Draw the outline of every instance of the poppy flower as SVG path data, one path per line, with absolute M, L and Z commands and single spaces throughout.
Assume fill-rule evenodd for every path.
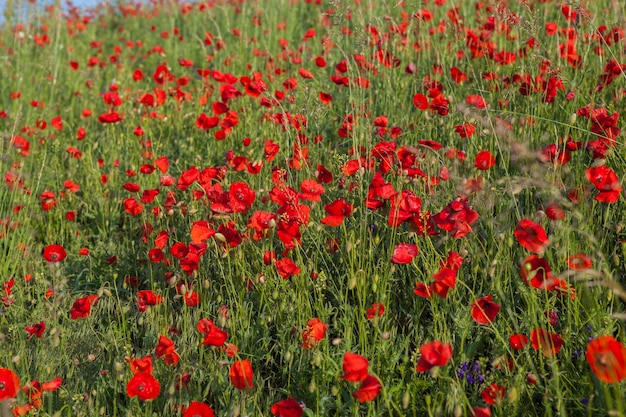
M 271 413 L 275 416 L 280 417 L 300 417 L 303 413 L 303 409 L 299 402 L 292 398 L 288 398 L 290 399 L 280 401 L 272 405 L 271 409 Z
M 196 401 L 194 401 L 183 411 L 183 417 L 214 417 L 214 412 L 208 404 Z
M 20 387 L 20 382 L 19 378 L 15 372 L 9 369 L 5 368 L 0 368 L 0 401 L 13 398 L 16 396 L 19 391 Z
M 608 383 L 618 383 L 626 378 L 626 348 L 618 341 L 611 336 L 605 335 L 592 340 L 587 347 L 586 354 L 586 358 L 593 372 L 600 381 Z
M 347 203 L 340 198 L 336 200 L 332 203 L 324 206 L 324 210 L 328 215 L 321 219 L 321 223 L 325 224 L 329 226 L 337 226 L 341 225 L 346 217 L 350 216 L 353 210 L 353 205 Z
M 66 252 L 63 246 L 54 244 L 45 247 L 43 253 L 44 258 L 46 261 L 54 263 L 63 261 L 66 257 Z
M 555 289 L 559 282 L 556 278 L 553 277 L 549 264 L 545 258 L 540 258 L 536 255 L 532 254 L 523 261 L 520 270 L 521 277 L 526 284 L 538 289 L 551 290 Z
M 37 338 L 41 338 L 46 328 L 45 322 L 41 321 L 38 323 L 36 323 L 31 326 L 26 326 L 25 329 L 28 334 L 28 338 L 29 340 L 32 336 L 36 336 Z
M 117 112 L 113 112 L 111 113 L 107 113 L 101 114 L 98 118 L 98 122 L 104 124 L 112 123 L 116 123 L 122 120 L 122 116 L 118 113 Z
M 371 307 L 367 309 L 366 314 L 367 319 L 372 319 L 377 316 L 379 317 L 382 316 L 385 310 L 385 306 L 381 303 L 377 302 L 375 302 Z
M 159 338 L 159 342 L 155 349 L 155 354 L 157 358 L 164 357 L 164 362 L 168 365 L 172 364 L 176 366 L 180 359 L 179 354 L 175 350 L 175 346 L 172 340 L 165 336 L 161 335 Z
M 487 170 L 491 168 L 495 165 L 496 161 L 492 154 L 488 151 L 482 151 L 477 154 L 475 158 L 474 165 L 477 169 L 482 170 Z
M 302 342 L 301 347 L 309 349 L 317 345 L 317 343 L 323 339 L 326 333 L 327 326 L 317 318 L 312 318 L 307 323 L 307 327 L 302 330 Z
M 497 403 L 500 403 L 506 394 L 506 387 L 493 383 L 486 388 L 481 392 L 481 397 L 487 404 L 494 405 Z
M 424 372 L 428 371 L 434 367 L 441 367 L 446 365 L 452 357 L 452 346 L 448 344 L 445 344 L 439 341 L 435 341 L 425 344 L 420 347 L 420 351 L 421 355 L 418 361 L 416 368 L 417 372 Z
M 396 264 L 409 264 L 418 253 L 418 247 L 414 244 L 401 243 L 396 245 L 394 249 L 391 261 Z
M 363 381 L 368 375 L 368 369 L 369 363 L 367 359 L 361 355 L 349 352 L 346 352 L 344 355 L 342 368 L 344 373 L 341 377 L 344 381 L 355 382 Z
M 361 403 L 372 401 L 377 397 L 381 390 L 382 386 L 379 380 L 375 377 L 369 374 L 361 383 L 357 391 L 353 392 L 352 395 L 355 398 Z
M 301 268 L 296 265 L 290 258 L 283 258 L 283 259 L 275 261 L 275 266 L 278 274 L 285 280 L 290 278 L 291 276 L 300 274 Z
M 617 201 L 622 191 L 622 187 L 616 174 L 612 169 L 604 165 L 598 167 L 594 167 L 587 169 L 585 174 L 588 181 L 590 181 L 600 192 L 594 199 L 601 202 L 609 203 L 613 203 Z
M 477 300 L 471 304 L 472 309 L 471 312 L 472 318 L 479 324 L 485 325 L 491 323 L 494 319 L 500 309 L 500 305 L 492 301 L 492 297 L 490 294 L 489 296 L 483 297 Z
M 232 385 L 236 388 L 242 390 L 248 388 L 253 388 L 253 371 L 250 360 L 237 360 L 231 367 L 229 373 L 230 380 Z
M 428 99 L 424 94 L 418 93 L 416 94 L 415 94 L 413 98 L 413 102 L 414 106 L 418 108 L 420 110 L 426 110 L 428 107 Z
M 142 358 L 128 358 L 124 359 L 129 363 L 130 368 L 133 373 L 148 373 L 152 374 L 154 372 L 153 363 L 153 359 L 152 355 L 148 355 Z
M 150 373 L 140 372 L 135 374 L 129 381 L 126 388 L 127 395 L 131 398 L 137 396 L 142 401 L 146 401 L 154 399 L 160 394 L 161 389 L 159 381 Z
M 222 346 L 228 338 L 228 332 L 217 327 L 211 320 L 207 319 L 201 319 L 197 324 L 196 329 L 205 335 L 202 345 L 213 346 Z
M 530 334 L 531 344 L 533 349 L 542 351 L 543 355 L 547 357 L 551 357 L 557 354 L 560 350 L 564 342 L 564 340 L 557 334 L 549 333 L 547 330 L 539 328 L 541 329 L 533 329 Z
M 514 235 L 519 243 L 526 249 L 532 252 L 539 253 L 544 251 L 549 245 L 548 237 L 543 227 L 526 218 L 519 221 L 514 232 Z
M 476 128 L 474 125 L 467 123 L 463 123 L 465 124 L 454 126 L 454 129 L 457 134 L 462 138 L 467 138 L 472 137 L 475 132 Z
M 569 269 L 576 270 L 583 270 L 591 268 L 593 264 L 592 260 L 582 253 L 577 253 L 577 254 L 569 256 L 566 261 Z
M 491 409 L 488 407 L 474 407 L 471 411 L 471 416 L 474 417 L 491 417 Z
M 98 299 L 98 295 L 93 295 L 76 299 L 72 307 L 69 312 L 73 320 L 80 318 L 85 318 L 89 316 L 91 312 L 92 305 L 96 304 Z
M 509 341 L 510 346 L 514 349 L 517 350 L 523 349 L 527 344 L 528 342 L 528 337 L 522 334 L 514 334 L 510 336 Z

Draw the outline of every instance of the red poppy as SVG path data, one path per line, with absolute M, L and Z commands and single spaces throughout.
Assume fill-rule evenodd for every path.
M 467 123 L 463 123 L 465 124 L 454 126 L 454 129 L 457 134 L 462 138 L 467 138 L 472 137 L 475 132 L 476 128 L 474 125 Z
M 152 374 L 154 372 L 153 363 L 153 359 L 152 355 L 148 355 L 142 358 L 128 358 L 124 359 L 129 363 L 130 368 L 133 373 L 139 373 L 143 372 Z
M 506 394 L 506 387 L 493 383 L 486 388 L 481 392 L 481 397 L 487 404 L 494 405 L 497 403 L 499 404 L 502 400 Z
M 202 243 L 216 234 L 216 231 L 211 228 L 208 224 L 206 220 L 201 220 L 193 223 L 190 233 L 192 242 L 195 243 Z
M 349 352 L 346 352 L 344 355 L 342 368 L 344 373 L 341 377 L 344 381 L 355 382 L 363 381 L 368 375 L 368 369 L 369 363 L 367 359 L 361 355 Z
M 441 367 L 446 365 L 452 357 L 453 350 L 451 345 L 443 343 L 439 341 L 435 341 L 425 344 L 420 347 L 420 351 L 421 355 L 416 366 L 416 370 L 419 372 L 424 372 L 428 371 L 434 367 Z
M 514 349 L 517 350 L 523 349 L 527 344 L 528 342 L 528 337 L 522 334 L 514 334 L 510 336 L 509 341 L 510 346 Z
M 586 177 L 600 192 L 594 199 L 598 201 L 608 203 L 613 203 L 617 201 L 622 191 L 622 187 L 614 171 L 610 168 L 604 165 L 601 166 L 590 168 L 586 170 Z
M 248 388 L 253 388 L 253 371 L 250 360 L 237 360 L 231 367 L 229 373 L 230 380 L 233 386 L 238 389 L 241 390 Z
M 357 391 L 353 392 L 352 396 L 358 400 L 361 403 L 372 401 L 377 397 L 381 390 L 382 386 L 379 380 L 375 377 L 369 374 L 361 383 Z
M 428 99 L 424 94 L 418 93 L 419 94 L 415 94 L 413 98 L 413 102 L 414 106 L 421 110 L 426 110 L 428 107 Z
M 494 319 L 500 309 L 500 305 L 492 301 L 492 297 L 490 294 L 489 296 L 483 297 L 477 300 L 471 304 L 472 309 L 471 312 L 472 318 L 479 324 L 485 325 L 491 323 Z
M 18 375 L 13 371 L 9 369 L 5 368 L 0 368 L 0 401 L 13 398 L 16 396 L 19 391 L 20 387 L 20 381 Z
M 122 116 L 118 113 L 114 112 L 110 113 L 101 114 L 98 118 L 98 122 L 103 124 L 108 123 L 116 123 L 122 120 Z
M 155 354 L 157 358 L 164 357 L 164 362 L 168 365 L 172 364 L 176 366 L 180 359 L 179 354 L 175 350 L 175 346 L 172 340 L 165 336 L 161 335 L 159 338 L 159 342 L 155 349 Z
M 418 253 L 418 247 L 414 244 L 401 243 L 396 245 L 394 249 L 391 261 L 396 264 L 409 264 Z
M 41 387 L 43 391 L 52 392 L 58 390 L 62 384 L 62 380 L 59 376 L 49 381 L 41 383 Z
M 292 398 L 281 401 L 272 405 L 271 409 L 271 413 L 275 416 L 282 417 L 300 417 L 303 413 L 303 409 L 299 402 Z
M 342 198 L 336 200 L 332 203 L 324 206 L 325 212 L 329 214 L 321 219 L 321 223 L 325 224 L 329 226 L 338 226 L 342 224 L 346 217 L 350 216 L 352 212 L 354 207 L 350 204 L 346 203 Z
M 377 302 L 375 302 L 371 307 L 367 309 L 366 314 L 367 319 L 372 319 L 377 316 L 379 317 L 382 316 L 385 310 L 385 306 L 381 303 Z
M 474 407 L 471 411 L 471 416 L 474 417 L 491 417 L 491 409 L 488 407 Z
M 318 342 L 322 340 L 326 334 L 327 326 L 317 318 L 312 318 L 307 323 L 307 327 L 302 330 L 302 342 L 301 346 L 308 349 L 316 346 Z
M 557 354 L 560 350 L 564 342 L 564 340 L 557 334 L 549 333 L 547 330 L 539 328 L 540 329 L 532 329 L 530 336 L 532 348 L 536 350 L 540 350 L 545 357 L 551 357 Z
M 59 262 L 63 261 L 66 257 L 66 252 L 63 246 L 54 244 L 45 247 L 43 253 L 45 260 L 49 262 Z
M 546 207 L 545 212 L 548 218 L 552 220 L 560 220 L 564 219 L 566 215 L 565 212 L 561 206 L 561 205 L 556 202 L 552 202 Z
M 548 237 L 543 227 L 526 218 L 519 221 L 514 232 L 514 234 L 518 242 L 525 248 L 531 252 L 539 253 L 544 251 L 549 245 Z
M 578 253 L 568 257 L 566 261 L 569 269 L 576 270 L 583 270 L 591 268 L 593 264 L 592 260 L 583 253 Z
M 558 279 L 554 278 L 551 272 L 550 266 L 545 258 L 540 258 L 536 255 L 532 254 L 523 261 L 520 270 L 521 277 L 526 284 L 538 289 L 551 290 L 555 289 L 559 283 Z
M 608 383 L 618 383 L 626 378 L 626 348 L 618 341 L 611 336 L 605 335 L 592 340 L 587 347 L 586 354 L 586 358 L 593 372 L 600 381 Z
M 474 165 L 477 169 L 482 170 L 487 170 L 491 168 L 495 165 L 496 161 L 492 154 L 488 151 L 482 151 L 477 154 L 475 158 Z
M 433 288 L 425 283 L 417 282 L 416 284 L 416 288 L 414 289 L 414 293 L 419 296 L 425 298 L 429 298 L 432 296 L 433 292 Z
M 291 276 L 300 274 L 301 268 L 296 265 L 290 258 L 283 258 L 283 259 L 275 261 L 275 266 L 278 273 L 285 280 L 290 278 Z
M 142 401 L 146 401 L 154 399 L 160 394 L 161 387 L 159 381 L 150 373 L 141 372 L 135 374 L 129 381 L 126 388 L 127 395 L 132 398 L 132 397 L 137 396 Z
M 214 417 L 214 412 L 208 404 L 196 401 L 194 401 L 183 411 L 183 417 Z
M 213 346 L 222 346 L 225 342 L 229 336 L 226 331 L 221 329 L 214 324 L 211 320 L 207 319 L 201 319 L 197 324 L 196 329 L 205 335 L 202 345 Z
M 38 323 L 36 323 L 31 326 L 26 326 L 25 329 L 28 333 L 28 338 L 29 340 L 32 336 L 36 336 L 37 338 L 41 338 L 46 328 L 45 322 L 41 321 Z
M 91 307 L 97 303 L 98 298 L 97 294 L 80 298 L 75 301 L 72 307 L 69 312 L 73 320 L 80 318 L 85 318 L 89 316 L 91 312 Z

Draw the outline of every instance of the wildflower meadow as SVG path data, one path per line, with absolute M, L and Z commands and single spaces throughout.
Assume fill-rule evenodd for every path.
M 0 357 L 0 417 L 9 416 L 625 416 L 626 198 L 622 187 L 626 166 L 623 127 L 626 108 L 626 6 L 618 0 L 396 0 L 110 0 L 92 8 L 76 7 L 69 1 L 5 0 L 0 28 Z

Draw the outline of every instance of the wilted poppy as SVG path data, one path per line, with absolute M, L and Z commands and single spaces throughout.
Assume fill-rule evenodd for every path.
M 435 341 L 425 344 L 420 347 L 420 351 L 421 355 L 416 366 L 416 370 L 419 372 L 424 372 L 428 371 L 434 367 L 441 367 L 446 365 L 452 357 L 452 346 L 448 344 L 445 344 L 439 341 Z
M 600 381 L 608 383 L 618 383 L 626 378 L 626 348 L 618 341 L 611 336 L 605 335 L 592 340 L 587 347 L 586 354 L 586 358 L 593 372 Z
M 9 369 L 5 368 L 0 368 L 0 401 L 13 398 L 16 396 L 19 391 L 20 387 L 20 382 L 19 378 L 15 372 Z
M 233 386 L 238 389 L 241 390 L 248 388 L 253 388 L 253 371 L 250 360 L 244 359 L 246 360 L 238 360 L 234 362 L 230 369 L 229 374 L 230 380 Z
M 375 377 L 369 374 L 361 383 L 357 391 L 353 392 L 352 396 L 357 399 L 361 403 L 368 402 L 373 400 L 377 397 L 381 390 L 382 386 L 379 380 Z
M 126 388 L 127 394 L 130 398 L 137 396 L 142 401 L 147 401 L 156 398 L 160 393 L 161 388 L 159 382 L 151 373 L 140 372 L 135 374 L 129 381 Z

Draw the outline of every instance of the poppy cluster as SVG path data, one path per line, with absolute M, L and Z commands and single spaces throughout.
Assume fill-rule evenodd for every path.
M 381 390 L 382 386 L 378 378 L 368 373 L 369 361 L 364 357 L 358 354 L 347 352 L 344 355 L 342 367 L 343 371 L 342 379 L 349 382 L 360 382 L 359 388 L 351 394 L 361 403 L 372 401 L 377 397 Z
M 153 375 L 154 370 L 152 356 L 148 356 L 141 359 L 128 359 L 131 370 L 134 374 L 128 382 L 126 386 L 126 392 L 129 398 L 137 397 L 142 401 L 147 401 L 152 400 L 158 397 L 161 391 L 161 386 L 159 381 Z

